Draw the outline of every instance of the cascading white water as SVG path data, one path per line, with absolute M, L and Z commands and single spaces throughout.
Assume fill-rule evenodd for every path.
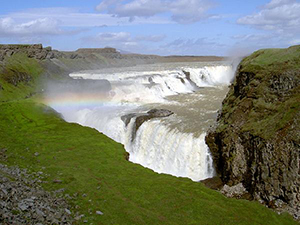
M 221 66 L 217 66 L 213 67 L 209 66 L 206 66 L 202 68 L 188 68 L 187 70 L 191 75 L 190 74 L 191 79 L 195 82 L 197 86 L 202 87 L 208 86 L 225 85 L 223 84 L 229 85 L 233 77 L 233 68 L 228 66 L 222 65 Z
M 106 97 L 89 106 L 74 103 L 76 107 L 70 108 L 63 104 L 56 104 L 55 100 L 48 104 L 63 115 L 66 120 L 95 128 L 115 140 L 124 144 L 125 148 L 130 154 L 129 160 L 142 165 L 159 173 L 165 173 L 181 177 L 188 177 L 195 181 L 205 179 L 213 176 L 214 172 L 212 159 L 204 139 L 207 127 L 206 122 L 215 113 L 218 108 L 204 109 L 197 105 L 202 96 L 206 95 L 205 91 L 200 94 L 195 88 L 195 84 L 200 87 L 227 85 L 233 77 L 232 67 L 228 65 L 214 65 L 198 66 L 193 66 L 170 70 L 169 68 L 150 68 L 144 71 L 137 69 L 128 68 L 129 72 L 110 72 L 96 71 L 72 74 L 70 76 L 76 79 L 106 79 L 110 81 L 112 88 Z M 134 128 L 135 118 L 126 126 L 121 117 L 130 113 L 140 113 L 155 108 L 169 108 L 175 113 L 169 117 L 152 119 L 145 122 L 135 132 Z M 203 121 L 203 125 L 193 130 L 183 129 L 185 123 L 191 128 L 196 123 L 188 118 L 199 114 Z M 85 95 L 78 95 L 77 99 L 84 99 Z M 183 71 L 190 72 L 189 78 Z M 172 99 L 172 96 L 178 96 L 178 99 Z M 219 103 L 223 100 L 217 97 Z M 137 133 L 132 139 L 133 132 Z M 97 95 L 92 97 L 97 99 Z M 211 104 L 207 102 L 207 107 Z
M 212 159 L 204 140 L 205 134 L 204 132 L 200 137 L 195 137 L 190 133 L 184 133 L 180 132 L 176 129 L 170 129 L 158 120 L 146 122 L 138 129 L 135 140 L 132 143 L 125 145 L 129 152 L 131 161 L 152 169 L 157 172 L 169 174 L 181 177 L 188 177 L 195 181 L 213 176 L 214 171 Z

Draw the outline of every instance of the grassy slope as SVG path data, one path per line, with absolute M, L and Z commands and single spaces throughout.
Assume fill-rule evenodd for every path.
M 36 91 L 38 84 L 39 76 L 43 71 L 41 67 L 36 60 L 27 58 L 26 55 L 18 54 L 14 56 L 7 59 L 5 66 L 0 66 L 0 84 L 3 89 L 3 91 L 0 87 L 0 102 L 3 101 L 22 99 L 26 97 L 30 96 L 30 94 Z M 9 82 L 15 80 L 21 80 L 20 74 L 28 78 L 30 78 L 30 82 L 17 82 L 18 84 L 16 86 Z
M 204 187 L 201 183 L 193 182 L 189 179 L 177 178 L 167 175 L 159 175 L 150 170 L 129 162 L 125 160 L 125 152 L 123 146 L 106 137 L 93 129 L 74 124 L 66 123 L 52 110 L 43 104 L 37 103 L 31 99 L 20 99 L 21 94 L 16 91 L 16 101 L 11 92 L 9 96 L 3 92 L 10 91 L 9 85 L 0 78 L 0 84 L 5 88 L 0 93 L 5 102 L 0 103 L 0 148 L 7 148 L 7 159 L 1 161 L 9 165 L 18 165 L 24 168 L 28 168 L 32 171 L 43 171 L 49 175 L 45 188 L 52 189 L 65 188 L 65 193 L 73 194 L 78 193 L 78 199 L 71 204 L 80 206 L 79 211 L 86 215 L 85 219 L 96 224 L 293 224 L 291 217 L 285 214 L 280 216 L 256 202 L 250 202 L 243 200 L 228 199 L 217 192 Z M 27 92 L 32 91 L 32 87 L 20 85 L 21 90 Z M 101 216 L 95 214 L 95 210 L 100 210 L 105 214 Z M 53 180 L 62 180 L 62 183 L 53 183 Z M 90 208 L 92 214 L 87 213 Z M 33 155 L 38 152 L 38 156 Z M 83 197 L 84 192 L 87 196 Z

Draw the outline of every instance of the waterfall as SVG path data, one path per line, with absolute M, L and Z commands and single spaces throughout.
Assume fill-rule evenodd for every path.
M 126 150 L 130 155 L 129 160 L 134 163 L 138 163 L 159 173 L 165 173 L 180 177 L 187 177 L 195 181 L 206 179 L 214 175 L 213 163 L 211 155 L 208 148 L 205 143 L 205 131 L 196 134 L 192 132 L 186 132 L 171 125 L 173 121 L 179 121 L 176 111 L 171 116 L 163 118 L 155 118 L 145 121 L 136 131 L 134 126 L 135 118 L 131 119 L 129 124 L 125 124 L 120 117 L 132 113 L 145 113 L 147 109 L 154 105 L 157 107 L 164 105 L 184 105 L 186 102 L 173 102 L 167 97 L 185 94 L 190 96 L 191 99 L 196 97 L 188 94 L 196 93 L 199 88 L 206 87 L 216 87 L 220 85 L 228 85 L 233 77 L 233 71 L 231 66 L 227 65 L 213 65 L 215 66 L 189 67 L 172 70 L 167 69 L 158 71 L 138 71 L 102 73 L 95 71 L 80 73 L 74 73 L 69 75 L 75 79 L 91 79 L 98 80 L 105 79 L 110 82 L 111 88 L 106 95 L 98 94 L 94 90 L 92 96 L 89 90 L 79 90 L 75 93 L 69 93 L 67 89 L 57 95 L 50 95 L 48 104 L 60 113 L 61 113 L 66 121 L 78 123 L 85 126 L 93 127 L 116 141 L 124 144 Z M 132 139 L 133 132 L 136 132 L 135 137 Z M 190 109 L 186 109 L 187 117 Z M 180 121 L 179 126 L 186 121 Z M 90 102 L 89 106 L 85 103 Z M 69 96 L 72 95 L 72 100 Z M 83 101 L 85 104 L 81 105 Z

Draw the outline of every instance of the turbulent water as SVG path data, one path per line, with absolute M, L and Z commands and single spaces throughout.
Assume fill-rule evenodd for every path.
M 62 95 L 50 98 L 48 104 L 63 115 L 66 121 L 73 122 L 95 128 L 101 132 L 124 145 L 126 150 L 130 155 L 129 160 L 149 168 L 159 173 L 164 173 L 182 177 L 187 177 L 195 181 L 204 179 L 214 176 L 214 171 L 212 159 L 204 140 L 205 134 L 210 125 L 215 121 L 217 112 L 228 89 L 227 87 L 234 75 L 234 69 L 231 64 L 221 63 L 165 63 L 122 68 L 108 69 L 69 74 L 73 79 L 107 79 L 111 85 L 111 90 L 104 94 L 69 93 L 68 91 Z M 142 113 L 154 108 L 167 109 L 175 113 L 168 117 L 151 119 L 141 125 L 133 138 L 135 120 L 133 118 L 127 126 L 120 117 L 130 113 Z

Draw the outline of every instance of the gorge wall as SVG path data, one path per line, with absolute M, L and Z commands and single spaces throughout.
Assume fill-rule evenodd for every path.
M 222 104 L 222 109 L 218 117 L 216 126 L 210 130 L 206 137 L 206 141 L 212 153 L 217 171 L 224 184 L 232 186 L 242 183 L 254 199 L 262 201 L 270 207 L 290 212 L 299 220 L 300 210 L 300 85 L 300 46 L 294 46 L 287 49 L 276 49 L 260 50 L 245 58 L 239 65 L 234 83 L 230 86 L 230 90 Z

